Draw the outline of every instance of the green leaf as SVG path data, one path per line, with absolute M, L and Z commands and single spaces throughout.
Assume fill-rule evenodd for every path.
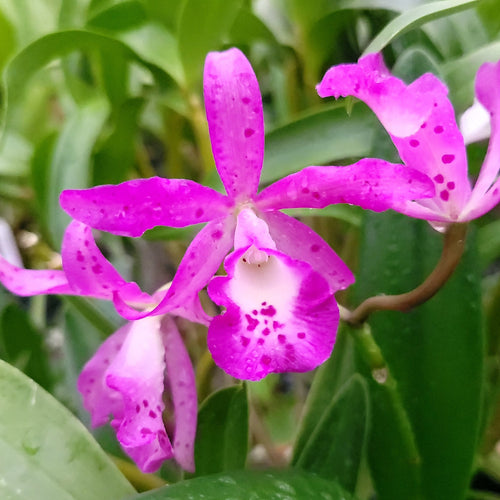
M 191 88 L 202 79 L 204 62 L 206 54 L 210 51 L 219 49 L 230 29 L 242 4 L 242 0 L 212 0 L 208 6 L 206 0 L 186 0 L 180 18 L 178 33 L 179 49 L 180 56 L 185 73 L 187 87 Z
M 478 229 L 478 247 L 480 259 L 481 269 L 485 270 L 492 262 L 500 256 L 500 220 L 495 220 Z
M 2 310 L 0 318 L 0 354 L 2 358 L 22 371 L 36 382 L 48 390 L 52 387 L 53 383 L 52 375 L 48 361 L 48 352 L 44 344 L 43 338 L 40 332 L 34 327 L 29 318 L 27 312 L 22 309 L 16 304 L 11 304 Z M 16 332 L 13 336 L 12 332 Z
M 137 136 L 139 117 L 144 105 L 143 99 L 135 98 L 124 101 L 122 104 L 115 112 L 113 118 L 113 131 L 95 154 L 93 170 L 93 185 L 106 184 L 114 184 L 124 181 L 128 171 L 133 165 L 135 157 L 135 148 Z
M 90 179 L 91 156 L 96 140 L 100 133 L 109 111 L 107 100 L 96 98 L 79 107 L 67 119 L 54 145 L 53 154 L 46 159 L 51 163 L 48 169 L 49 178 L 46 195 L 46 218 L 51 239 L 57 248 L 62 240 L 64 231 L 71 218 L 59 207 L 59 195 L 63 189 L 79 189 L 89 187 Z
M 483 63 L 488 62 L 497 62 L 500 58 L 500 41 L 496 41 L 484 46 L 458 59 L 445 63 L 442 67 L 445 78 L 453 97 L 453 101 L 456 107 L 462 110 L 471 105 L 472 105 L 474 93 L 474 81 L 476 72 Z
M 292 463 L 299 468 L 316 473 L 326 479 L 336 479 L 347 491 L 354 492 L 356 485 L 360 465 L 368 430 L 368 389 L 365 380 L 359 375 L 354 375 L 340 390 L 334 397 L 325 390 L 324 397 L 329 398 L 330 402 L 322 415 L 301 452 L 293 458 Z
M 197 433 L 195 445 L 195 452 L 196 476 L 200 476 L 214 473 L 243 468 L 245 464 L 248 448 L 248 406 L 246 385 L 238 385 L 220 390 L 208 397 L 201 406 L 199 411 Z
M 128 500 L 185 500 L 191 498 L 198 498 L 206 500 L 269 500 L 274 499 L 301 500 L 318 498 L 326 500 L 356 500 L 335 482 L 328 481 L 313 474 L 297 470 L 271 471 L 249 471 L 245 470 L 217 474 L 189 480 L 136 496 Z
M 460 265 L 447 283 L 432 299 L 408 313 L 391 311 L 374 313 L 370 319 L 373 335 L 386 361 L 402 406 L 394 405 L 395 420 L 398 412 L 407 414 L 421 461 L 416 465 L 420 471 L 422 489 L 421 496 L 427 500 L 460 499 L 465 497 L 470 478 L 480 421 L 483 372 L 484 335 L 480 311 L 480 272 L 475 251 L 474 238 L 469 237 L 467 250 Z M 427 223 L 391 213 L 377 215 L 366 213 L 361 261 L 365 263 L 360 269 L 357 284 L 360 299 L 381 293 L 399 293 L 411 290 L 424 280 L 438 260 L 442 245 L 442 236 L 431 229 Z M 388 495 L 391 491 L 407 489 L 406 480 L 394 472 L 394 455 L 381 453 L 381 447 L 391 427 L 387 426 L 373 436 L 381 438 L 370 443 L 370 456 L 373 480 L 384 498 L 402 498 Z M 385 418 L 377 412 L 377 405 L 372 405 L 374 426 Z M 379 409 L 388 412 L 387 406 L 379 405 Z M 420 498 L 414 494 L 404 498 Z
M 96 443 L 92 437 L 78 420 L 64 407 L 31 380 L 14 368 L 0 360 L 0 406 L 2 410 L 2 417 L 0 421 L 0 469 L 2 473 L 0 484 L 0 497 L 6 499 L 41 500 L 120 500 L 127 495 L 134 494 L 134 490 Z
M 393 41 L 397 37 L 410 30 L 419 27 L 428 22 L 478 5 L 479 0 L 443 0 L 417 6 L 404 12 L 388 24 L 385 27 L 372 41 L 365 50 L 364 54 L 379 52 Z
M 279 128 L 273 130 L 266 135 L 266 147 L 261 182 L 268 183 L 310 165 L 332 164 L 341 160 L 366 156 L 371 152 L 374 135 L 374 131 L 381 128 L 372 112 L 362 104 L 357 104 L 353 109 L 352 114 L 348 117 L 344 107 L 335 106 L 330 109 L 324 109 Z
M 22 99 L 27 81 L 39 70 L 50 62 L 61 58 L 76 51 L 83 51 L 96 50 L 106 52 L 121 51 L 127 60 L 138 63 L 150 71 L 160 84 L 164 84 L 168 78 L 164 68 L 174 71 L 176 65 L 161 68 L 152 61 L 144 59 L 140 54 L 121 41 L 108 36 L 83 30 L 68 30 L 50 34 L 38 39 L 20 52 L 9 62 L 3 76 L 3 85 L 4 103 L 2 109 L 2 129 L 7 129 L 11 118 L 11 109 Z

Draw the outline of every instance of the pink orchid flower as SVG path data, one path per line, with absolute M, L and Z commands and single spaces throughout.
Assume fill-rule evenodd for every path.
M 363 101 L 371 108 L 387 131 L 395 145 L 404 164 L 428 175 L 434 182 L 436 195 L 431 198 L 407 201 L 405 211 L 408 215 L 427 220 L 438 230 L 444 230 L 451 223 L 469 221 L 482 215 L 497 205 L 500 200 L 500 181 L 498 177 L 500 166 L 500 62 L 482 64 L 476 76 L 476 97 L 489 114 L 491 123 L 491 137 L 487 153 L 479 176 L 473 189 L 469 182 L 466 152 L 463 137 L 457 125 L 453 108 L 447 96 L 447 87 L 433 74 L 425 74 L 409 85 L 390 74 L 383 61 L 381 54 L 370 54 L 361 58 L 357 64 L 341 64 L 328 70 L 317 88 L 320 97 L 332 96 L 337 97 L 353 96 Z
M 223 194 L 189 180 L 154 178 L 129 181 L 115 186 L 100 186 L 86 190 L 64 191 L 61 196 L 61 206 L 74 218 L 92 227 L 119 235 L 137 237 L 150 228 L 160 225 L 180 227 L 198 223 L 207 223 L 191 243 L 163 300 L 150 312 L 139 312 L 119 297 L 114 302 L 124 316 L 135 319 L 151 314 L 162 314 L 179 307 L 208 284 L 224 260 L 227 276 L 215 278 L 208 286 L 208 293 L 217 304 L 226 307 L 225 312 L 211 321 L 208 333 L 208 346 L 216 363 L 229 374 L 242 379 L 257 380 L 272 372 L 311 370 L 327 359 L 333 348 L 338 322 L 338 309 L 333 293 L 349 286 L 354 280 L 351 272 L 325 241 L 304 224 L 280 212 L 283 208 L 304 207 L 321 208 L 333 203 L 353 203 L 372 210 L 405 209 L 408 200 L 434 195 L 433 183 L 419 172 L 379 160 L 364 160 L 347 167 L 310 167 L 277 182 L 257 193 L 264 154 L 264 127 L 262 101 L 257 79 L 249 62 L 239 50 L 231 49 L 224 52 L 207 54 L 204 73 L 204 93 L 207 118 L 215 163 L 227 194 Z
M 164 460 L 174 458 L 185 470 L 194 471 L 194 444 L 197 416 L 197 399 L 194 373 L 190 359 L 173 319 L 167 317 L 151 316 L 137 321 L 131 321 L 110 336 L 85 366 L 78 380 L 78 388 L 83 397 L 84 406 L 91 414 L 93 427 L 105 424 L 112 414 L 112 425 L 123 448 L 144 472 L 155 472 Z M 66 230 L 62 245 L 63 270 L 27 270 L 14 265 L 0 256 L 0 282 L 13 293 L 23 296 L 46 294 L 76 295 L 111 300 L 115 297 L 149 308 L 159 299 L 141 292 L 137 284 L 125 281 L 102 254 L 95 243 L 90 227 L 74 220 Z M 163 396 L 167 386 L 171 393 L 176 423 L 171 444 L 163 421 L 164 405 Z M 192 319 L 197 319 L 199 314 L 185 307 L 171 312 Z

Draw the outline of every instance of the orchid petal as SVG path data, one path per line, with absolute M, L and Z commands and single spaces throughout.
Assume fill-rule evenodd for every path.
M 434 196 L 434 183 L 424 174 L 416 170 L 377 159 L 364 159 L 352 165 L 343 167 L 323 166 L 312 166 L 279 180 L 263 190 L 256 199 L 256 206 L 261 210 L 305 207 L 310 208 L 323 208 L 331 204 L 342 203 L 354 204 L 366 209 L 381 211 L 392 208 L 404 213 L 405 201 Z
M 252 67 L 241 51 L 235 48 L 222 52 L 212 52 L 207 55 L 204 72 L 204 91 L 205 105 L 213 153 L 217 169 L 228 194 L 231 198 L 242 200 L 250 198 L 257 190 L 263 161 L 264 147 L 264 127 L 262 101 L 258 83 Z
M 101 345 L 94 355 L 85 365 L 78 379 L 77 388 L 82 395 L 84 408 L 90 413 L 92 426 L 95 427 L 103 425 L 107 423 L 111 415 L 123 417 L 123 400 L 120 394 L 108 386 L 105 382 L 105 375 L 112 362 L 121 348 L 125 339 L 131 330 L 133 323 L 127 323 L 106 339 Z
M 470 187 L 467 176 L 467 162 L 464 142 L 456 122 L 453 108 L 447 96 L 447 88 L 434 75 L 426 74 L 407 86 L 399 79 L 390 75 L 384 67 L 380 69 L 381 54 L 372 54 L 360 59 L 359 64 L 341 65 L 330 69 L 318 87 L 318 91 L 321 96 L 352 95 L 361 99 L 373 110 L 389 133 L 405 165 L 427 174 L 435 182 L 436 194 L 432 199 L 419 201 L 420 204 L 431 209 L 438 218 L 445 216 L 451 221 L 457 220 L 470 194 Z
M 175 416 L 174 449 L 174 455 L 176 460 L 183 469 L 194 473 L 194 443 L 197 425 L 197 396 L 195 378 L 192 364 L 185 346 L 174 322 L 166 316 L 162 321 L 162 329 L 165 333 L 163 339 L 165 355 L 167 377 L 172 395 Z
M 484 140 L 490 137 L 491 133 L 490 115 L 487 109 L 475 98 L 473 105 L 466 109 L 459 119 L 459 127 L 463 137 L 465 145 Z
M 78 382 L 78 387 L 84 398 L 84 405 L 92 414 L 93 425 L 100 425 L 106 421 L 106 415 L 113 414 L 112 426 L 117 430 L 117 437 L 122 446 L 143 472 L 155 472 L 163 461 L 173 457 L 173 451 L 162 420 L 165 363 L 162 336 L 160 329 L 160 318 L 154 317 L 127 324 L 119 330 L 104 343 L 84 368 Z
M 77 294 L 68 283 L 67 277 L 63 271 L 55 270 L 28 270 L 12 265 L 0 255 L 0 283 L 7 288 L 10 292 L 20 296 L 29 296 L 45 294 L 66 294 L 70 295 Z
M 316 271 L 326 279 L 333 293 L 346 288 L 355 282 L 354 276 L 347 266 L 325 241 L 309 227 L 294 218 L 277 211 L 275 212 L 265 212 L 262 216 L 268 224 L 271 236 L 276 244 L 278 250 L 297 260 L 308 262 L 312 267 Z
M 468 204 L 462 215 L 462 220 L 467 220 L 482 215 L 495 206 L 498 201 L 498 186 L 491 186 L 497 179 L 500 168 L 500 88 L 500 62 L 495 64 L 487 63 L 482 65 L 477 73 L 476 82 L 476 94 L 479 101 L 486 109 L 489 113 L 491 122 L 491 135 L 486 156 Z
M 227 308 L 225 313 L 213 319 L 209 328 L 207 342 L 215 363 L 229 374 L 240 379 L 258 380 L 273 372 L 300 372 L 313 369 L 328 358 L 333 348 L 338 322 L 338 308 L 326 280 L 307 263 L 295 260 L 277 250 L 258 248 L 267 254 L 267 259 L 257 263 L 249 263 L 245 258 L 245 253 L 248 249 L 242 248 L 232 253 L 224 262 L 228 277 L 215 277 L 208 286 L 208 293 L 214 302 Z
M 233 216 L 222 219 L 211 221 L 197 234 L 187 249 L 174 278 L 164 297 L 158 305 L 150 311 L 140 312 L 130 307 L 116 296 L 114 302 L 119 314 L 128 319 L 138 319 L 150 315 L 172 313 L 202 323 L 207 323 L 207 315 L 203 312 L 197 296 L 198 292 L 206 286 L 212 276 L 216 273 L 228 251 L 232 248 L 235 222 Z
M 357 64 L 343 64 L 330 68 L 326 73 L 317 88 L 318 94 L 322 97 L 334 96 L 336 98 L 340 97 L 353 96 L 365 102 L 374 112 L 390 134 L 400 137 L 408 136 L 416 132 L 432 111 L 435 95 L 446 95 L 446 89 L 442 83 L 432 75 L 426 74 L 407 87 L 399 78 L 391 76 L 384 64 L 381 53 L 374 53 L 361 58 Z
M 66 190 L 61 193 L 60 202 L 63 209 L 72 217 L 96 229 L 104 230 L 117 235 L 137 237 L 142 235 L 146 230 L 158 226 L 184 227 L 188 225 L 206 222 L 227 213 L 230 203 L 227 197 L 211 189 L 189 180 L 153 178 L 128 181 L 118 185 L 105 185 L 83 190 Z
M 78 221 L 72 221 L 66 230 L 62 245 L 62 255 L 63 265 L 68 281 L 76 294 L 111 300 L 114 292 L 120 292 L 126 300 L 144 303 L 151 303 L 152 299 L 148 294 L 141 292 L 136 283 L 125 281 L 102 254 L 96 244 L 90 227 Z

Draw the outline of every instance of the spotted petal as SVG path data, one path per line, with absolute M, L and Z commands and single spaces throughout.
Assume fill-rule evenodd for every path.
M 162 329 L 165 333 L 163 337 L 167 376 L 172 396 L 175 416 L 174 447 L 174 455 L 176 460 L 183 469 L 194 473 L 194 445 L 197 423 L 197 396 L 195 378 L 193 367 L 185 346 L 174 322 L 167 316 L 162 321 Z
M 138 311 L 126 303 L 120 296 L 116 295 L 114 301 L 117 311 L 124 317 L 128 319 L 138 319 L 150 315 L 171 313 L 202 323 L 207 323 L 207 316 L 202 310 L 198 297 L 198 292 L 204 288 L 220 266 L 224 258 L 232 247 L 235 221 L 234 217 L 230 216 L 222 219 L 211 221 L 197 234 L 187 249 L 174 278 L 164 297 L 156 307 L 149 311 Z
M 416 170 L 377 159 L 364 159 L 352 165 L 343 167 L 327 166 L 329 167 L 312 166 L 279 180 L 263 190 L 256 199 L 256 204 L 260 209 L 309 208 L 323 208 L 331 204 L 344 203 L 354 204 L 366 209 L 377 211 L 383 211 L 391 208 L 404 213 L 408 200 L 432 197 L 435 192 L 433 182 L 424 174 Z
M 0 282 L 4 286 L 12 293 L 22 296 L 30 296 L 44 294 L 76 294 L 71 287 L 64 272 L 55 270 L 29 270 L 21 268 L 10 263 L 0 255 Z
M 236 250 L 224 261 L 228 277 L 215 277 L 208 286 L 208 293 L 214 302 L 226 308 L 226 312 L 212 320 L 209 328 L 207 341 L 214 360 L 228 374 L 241 379 L 258 380 L 272 372 L 300 372 L 313 369 L 328 358 L 333 348 L 338 322 L 338 308 L 326 280 L 307 263 L 295 260 L 277 250 L 258 248 L 263 260 L 250 263 L 246 257 L 251 247 Z
M 125 300 L 148 304 L 154 300 L 147 294 L 142 292 L 135 282 L 126 282 L 106 258 L 102 254 L 96 244 L 90 227 L 78 221 L 72 221 L 67 228 L 63 239 L 62 252 L 63 267 L 69 283 L 74 293 L 81 295 L 111 300 L 116 293 L 120 294 Z
M 470 199 L 460 220 L 469 220 L 484 214 L 500 202 L 500 181 L 498 177 L 500 165 L 500 61 L 495 64 L 487 63 L 481 66 L 476 77 L 476 96 L 489 113 L 491 125 L 491 135 L 486 156 L 477 181 L 475 185 Z
M 353 96 L 365 102 L 374 112 L 390 134 L 404 137 L 415 133 L 431 112 L 434 102 L 434 95 L 446 95 L 446 88 L 438 79 L 429 74 L 424 75 L 409 86 L 399 79 L 391 75 L 385 65 L 381 54 L 375 53 L 361 58 L 357 64 L 343 64 L 330 68 L 326 73 L 317 88 L 318 94 L 322 97 L 334 96 L 336 98 L 340 97 Z
M 352 95 L 364 101 L 373 110 L 389 133 L 405 165 L 427 174 L 435 183 L 436 195 L 432 198 L 417 202 L 424 208 L 420 211 L 415 210 L 410 214 L 431 220 L 441 220 L 456 221 L 470 195 L 470 186 L 467 176 L 467 162 L 464 143 L 456 122 L 453 108 L 447 96 L 447 89 L 434 75 L 426 74 L 407 86 L 404 82 L 390 75 L 381 61 L 381 54 L 371 54 L 360 59 L 359 64 L 341 65 L 330 69 L 318 87 L 319 94 L 324 97 L 329 95 L 340 96 Z
M 264 213 L 262 216 L 268 224 L 271 236 L 278 250 L 297 260 L 309 263 L 315 271 L 324 277 L 328 283 L 332 293 L 345 289 L 354 282 L 354 276 L 345 263 L 321 237 L 306 225 L 295 219 L 278 211 Z
M 112 424 L 116 431 L 118 439 L 124 449 L 144 472 L 155 472 L 163 461 L 173 457 L 173 451 L 162 420 L 165 363 L 162 336 L 160 329 L 160 318 L 152 317 L 128 324 L 105 342 L 85 367 L 79 379 L 78 386 L 84 397 L 85 407 L 93 413 L 93 422 L 97 425 L 102 424 L 106 414 L 112 414 Z
M 242 52 L 235 48 L 222 52 L 212 52 L 207 55 L 204 72 L 204 91 L 205 105 L 213 153 L 217 169 L 228 194 L 231 198 L 240 200 L 249 199 L 257 190 L 263 161 L 264 147 L 264 127 L 262 101 L 258 83 L 252 67 Z
M 148 229 L 158 226 L 182 227 L 193 224 L 206 222 L 227 213 L 230 202 L 225 196 L 211 189 L 189 180 L 153 178 L 128 181 L 118 185 L 105 185 L 83 190 L 66 190 L 61 193 L 60 202 L 63 209 L 72 217 L 94 228 L 120 235 L 136 237 L 141 235 Z

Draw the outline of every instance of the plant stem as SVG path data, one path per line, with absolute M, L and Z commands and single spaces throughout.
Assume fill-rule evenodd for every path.
M 435 295 L 444 285 L 450 277 L 461 260 L 465 247 L 467 224 L 451 224 L 444 236 L 443 247 L 440 259 L 433 270 L 423 283 L 410 292 L 396 295 L 383 295 L 370 297 L 363 302 L 352 312 L 342 307 L 341 314 L 342 320 L 354 326 L 358 326 L 365 322 L 370 314 L 379 310 L 397 310 L 405 312 L 425 302 Z

